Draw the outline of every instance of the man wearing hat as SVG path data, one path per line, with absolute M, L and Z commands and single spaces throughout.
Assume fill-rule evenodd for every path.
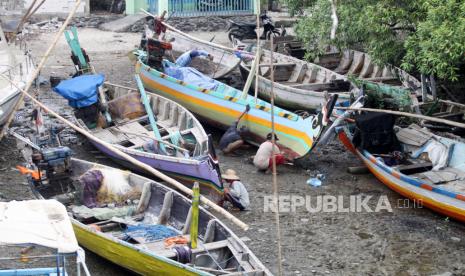
M 227 169 L 225 173 L 221 177 L 229 184 L 229 188 L 224 188 L 224 199 L 232 203 L 232 205 L 242 211 L 248 208 L 250 204 L 249 200 L 249 196 L 247 191 L 244 185 L 239 181 L 241 179 L 237 175 L 235 171 L 231 169 Z
M 281 153 L 279 148 L 275 145 L 273 145 L 272 140 L 272 133 L 268 133 L 266 141 L 261 144 L 254 158 L 253 163 L 260 171 L 270 172 L 272 168 L 273 160 L 273 154 L 274 152 L 276 162 L 276 166 L 280 165 L 285 163 L 286 161 L 284 157 Z M 279 140 L 275 133 L 274 135 L 275 141 Z

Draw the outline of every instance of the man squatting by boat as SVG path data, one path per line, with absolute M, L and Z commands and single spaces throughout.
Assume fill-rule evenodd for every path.
M 272 169 L 273 161 L 273 153 L 276 161 L 276 166 L 281 165 L 286 163 L 286 158 L 282 155 L 278 146 L 272 143 L 272 133 L 267 133 L 267 140 L 261 144 L 254 157 L 253 162 L 254 166 L 260 171 L 264 171 L 266 173 L 270 173 Z M 274 136 L 275 141 L 278 141 L 279 139 L 275 133 Z
M 244 185 L 240 180 L 235 171 L 231 169 L 227 169 L 225 173 L 221 176 L 229 185 L 229 187 L 224 188 L 224 200 L 230 202 L 233 206 L 241 211 L 247 210 L 250 204 L 249 195 Z M 221 202 L 220 205 L 221 205 L 225 202 Z
M 245 114 L 249 112 L 251 106 L 247 105 L 245 110 L 239 117 L 226 131 L 221 138 L 219 142 L 219 147 L 225 155 L 233 154 L 231 155 L 237 155 L 236 150 L 245 145 L 243 137 L 248 131 L 247 127 L 243 126 L 239 129 L 237 128 L 240 121 Z

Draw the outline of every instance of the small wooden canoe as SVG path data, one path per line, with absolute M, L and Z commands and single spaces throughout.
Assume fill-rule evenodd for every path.
M 277 105 L 293 110 L 315 110 L 319 108 L 325 103 L 327 95 L 339 94 L 339 100 L 346 100 L 350 98 L 350 85 L 345 76 L 336 73 L 321 66 L 279 53 L 273 53 L 274 79 L 274 85 L 275 101 Z M 269 100 L 271 83 L 270 74 L 271 52 L 267 50 L 262 50 L 262 56 L 260 60 L 260 76 L 258 79 L 258 92 L 260 97 Z M 242 61 L 240 65 L 241 74 L 245 81 L 248 77 L 252 61 Z
M 351 75 L 359 79 L 367 81 L 384 83 L 394 86 L 398 86 L 409 89 L 418 94 L 421 94 L 421 85 L 420 81 L 400 68 L 390 65 L 379 66 L 373 62 L 369 54 L 354 50 L 345 50 L 341 52 L 337 51 L 332 51 L 316 59 L 315 62 L 321 66 L 340 74 L 347 76 Z
M 421 128 L 416 125 L 412 125 L 407 128 L 397 128 L 396 135 L 401 144 L 401 148 L 407 159 L 398 165 L 387 165 L 382 158 L 363 149 L 355 147 L 352 141 L 353 136 L 348 127 L 337 128 L 338 137 L 348 150 L 360 158 L 375 177 L 391 189 L 410 199 L 411 206 L 422 207 L 427 207 L 446 216 L 465 222 L 465 143 L 461 141 L 439 136 L 432 133 L 425 128 Z M 429 161 L 419 157 L 427 154 L 431 160 L 426 148 L 437 142 L 447 148 L 445 152 L 447 160 L 446 164 L 440 168 L 437 161 Z
M 267 134 L 271 132 L 271 104 L 258 98 L 256 102 L 253 96 L 242 95 L 242 91 L 218 82 L 216 89 L 208 89 L 187 83 L 182 80 L 174 78 L 147 65 L 144 61 L 145 53 L 138 51 L 139 58 L 136 67 L 136 71 L 142 80 L 146 89 L 175 101 L 189 109 L 201 119 L 219 127 L 227 128 L 245 111 L 247 104 L 251 107 L 250 111 L 244 116 L 240 123 L 248 128 L 250 133 L 245 140 L 257 145 L 265 140 Z M 289 159 L 302 162 L 307 161 L 309 155 L 325 126 L 322 114 L 304 118 L 295 113 L 276 107 L 274 111 L 275 119 L 275 130 L 279 139 L 278 143 Z
M 136 174 L 77 159 L 70 159 L 70 173 L 55 179 L 48 179 L 48 184 L 44 185 L 29 178 L 35 196 L 40 199 L 57 199 L 67 206 L 78 242 L 84 247 L 98 255 L 116 264 L 141 275 L 249 275 L 262 276 L 271 274 L 241 239 L 236 236 L 225 224 L 202 207 L 199 208 L 198 235 L 198 247 L 192 250 L 185 244 L 190 242 L 189 230 L 192 214 L 192 201 L 174 190 L 162 184 Z M 89 172 L 103 175 L 103 180 L 97 194 L 97 207 L 88 207 L 83 204 L 84 200 L 82 194 L 83 187 L 88 187 L 78 178 Z M 102 190 L 110 191 L 106 178 L 118 178 L 121 187 L 126 187 L 126 192 L 116 196 L 108 192 L 101 196 Z
M 153 149 L 153 141 L 163 144 L 154 135 L 147 115 L 140 101 L 140 95 L 136 89 L 110 84 L 105 84 L 110 99 L 108 106 L 115 125 L 109 127 L 89 129 L 83 121 L 77 120 L 79 126 L 86 129 L 96 137 L 111 144 L 140 161 L 149 165 L 159 170 L 185 184 L 190 188 L 195 181 L 200 183 L 202 193 L 213 201 L 218 203 L 223 197 L 223 186 L 219 169 L 217 162 L 210 156 L 209 138 L 199 121 L 185 108 L 173 101 L 155 94 L 148 94 L 149 101 L 157 120 L 158 130 L 166 148 L 166 153 Z M 90 140 L 95 147 L 116 161 L 131 169 L 140 170 L 133 166 L 119 157 L 103 145 Z M 125 113 L 125 106 L 134 107 L 138 105 L 142 108 L 143 114 Z
M 202 58 L 193 59 L 191 66 L 197 69 L 204 74 L 215 79 L 222 79 L 236 69 L 240 62 L 240 59 L 233 53 L 217 47 L 213 44 L 199 39 L 194 40 L 189 36 L 184 35 L 180 32 L 178 33 L 171 31 L 172 32 L 167 32 L 165 36 L 168 41 L 175 39 L 172 43 L 173 51 L 176 58 L 181 54 L 188 51 L 196 49 L 199 50 L 204 50 L 213 56 L 213 60 Z

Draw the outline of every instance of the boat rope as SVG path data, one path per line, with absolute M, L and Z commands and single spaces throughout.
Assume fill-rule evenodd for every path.
M 273 45 L 273 34 L 270 37 L 270 91 L 271 114 L 271 119 L 272 141 L 273 152 L 272 157 L 272 171 L 273 193 L 273 204 L 275 208 L 275 215 L 276 231 L 278 251 L 278 275 L 282 276 L 282 270 L 283 272 L 282 263 L 282 258 L 281 235 L 280 223 L 279 212 L 279 187 L 277 182 L 276 161 L 276 156 L 274 151 L 274 147 L 276 147 L 276 141 L 274 113 L 274 96 L 275 98 L 274 89 L 274 75 L 273 52 L 274 52 Z M 257 77 L 258 80 L 258 74 Z
M 158 170 L 146 164 L 123 152 L 115 146 L 96 137 L 86 130 L 76 125 L 58 114 L 28 93 L 24 89 L 20 88 L 16 82 L 10 79 L 3 74 L 0 74 L 1 77 L 12 84 L 27 97 L 36 104 L 46 111 L 52 116 L 58 119 L 71 128 L 93 141 L 105 147 L 110 151 L 118 156 L 143 170 L 148 172 L 179 190 L 183 193 L 192 196 L 193 191 L 174 179 L 162 173 Z M 249 226 L 204 196 L 200 195 L 200 199 L 202 203 L 207 205 L 214 210 L 222 215 L 245 231 L 248 230 Z

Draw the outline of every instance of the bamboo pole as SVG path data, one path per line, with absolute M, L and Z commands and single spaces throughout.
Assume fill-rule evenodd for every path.
M 384 113 L 396 115 L 409 117 L 421 119 L 429 121 L 441 123 L 457 127 L 464 128 L 465 128 L 465 124 L 463 123 L 453 121 L 444 119 L 427 116 L 418 114 L 415 114 L 404 112 L 389 110 L 385 110 L 369 108 L 364 108 L 342 107 L 334 107 L 335 109 L 360 111 L 373 112 Z
M 28 81 L 24 89 L 24 91 L 28 92 L 32 85 L 34 81 L 38 76 L 41 70 L 48 58 L 53 49 L 55 48 L 58 41 L 62 35 L 65 29 L 70 22 L 80 5 L 81 0 L 76 0 L 76 3 L 63 24 L 56 35 L 52 43 L 49 47 L 46 52 L 32 76 Z M 18 101 L 14 107 L 13 110 L 7 119 L 0 133 L 0 141 L 6 133 L 14 117 L 14 115 L 18 108 L 22 105 L 25 95 L 26 94 L 22 93 Z
M 257 102 L 258 94 L 258 85 L 259 81 L 258 80 L 259 76 L 260 64 L 260 57 L 261 59 L 260 50 L 260 12 L 261 14 L 260 8 L 261 10 L 260 4 L 260 0 L 256 0 L 257 6 L 257 46 L 256 48 L 257 54 L 255 58 L 257 59 L 256 64 L 257 68 L 256 66 L 255 77 L 256 75 L 254 97 L 255 103 Z M 252 70 L 251 69 L 250 74 L 252 74 Z
M 199 183 L 195 181 L 193 188 L 192 209 L 192 216 L 190 224 L 190 245 L 191 249 L 196 249 L 197 247 L 198 232 L 199 212 L 199 198 L 200 194 L 199 189 Z
M 152 167 L 134 158 L 118 149 L 112 145 L 94 136 L 89 132 L 77 126 L 47 107 L 24 90 L 18 87 L 18 85 L 3 74 L 0 74 L 1 77 L 8 81 L 34 102 L 36 104 L 45 110 L 51 115 L 58 119 L 71 128 L 85 136 L 89 139 L 106 147 L 108 150 L 122 158 L 144 170 L 151 173 L 156 177 L 170 184 L 170 185 L 184 193 L 192 196 L 193 194 L 192 190 L 170 177 L 164 174 Z M 200 196 L 200 201 L 222 215 L 245 231 L 249 228 L 249 226 L 232 215 L 219 206 L 203 196 Z
M 28 16 L 35 5 L 37 1 L 38 0 L 33 0 L 31 4 L 27 10 L 26 11 L 24 15 L 18 25 L 16 29 L 16 30 L 15 34 L 12 35 L 15 36 L 21 30 L 22 26 L 26 20 L 27 20 Z
M 271 44 L 270 53 L 270 79 L 271 83 L 270 92 L 271 114 L 271 119 L 272 141 L 272 171 L 273 193 L 273 197 L 275 209 L 275 218 L 277 235 L 278 257 L 278 275 L 281 276 L 283 271 L 282 264 L 281 234 L 279 212 L 279 189 L 277 181 L 276 162 L 276 157 L 274 149 L 276 146 L 275 131 L 274 108 L 274 66 L 272 65 L 273 61 L 273 51 L 274 53 L 273 44 L 273 34 L 270 37 L 270 46 Z

